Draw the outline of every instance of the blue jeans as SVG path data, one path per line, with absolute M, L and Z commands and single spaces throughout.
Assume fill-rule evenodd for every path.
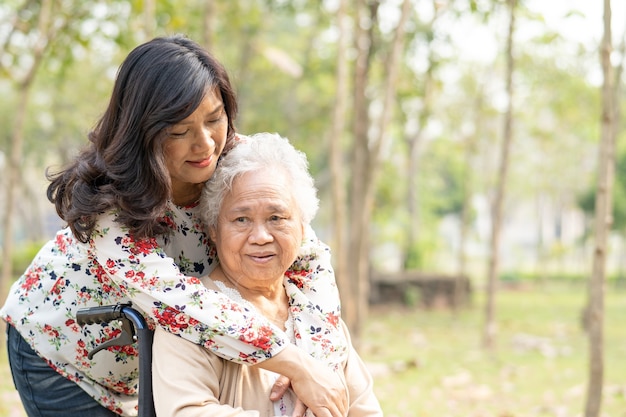
M 118 415 L 107 409 L 90 396 L 76 384 L 59 374 L 40 357 L 36 353 L 13 326 L 7 324 L 7 343 L 9 362 L 14 384 L 19 394 L 26 413 L 30 417 L 117 417 Z

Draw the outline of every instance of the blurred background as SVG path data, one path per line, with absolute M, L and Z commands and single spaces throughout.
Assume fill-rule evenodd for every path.
M 155 36 L 183 33 L 205 46 L 225 64 L 238 95 L 241 110 L 236 125 L 240 133 L 279 132 L 307 154 L 320 193 L 321 210 L 313 225 L 320 238 L 330 245 L 345 318 L 361 353 L 371 366 L 387 416 L 583 416 L 587 384 L 589 287 L 606 288 L 605 335 L 604 416 L 626 416 L 626 366 L 618 359 L 626 353 L 626 333 L 619 321 L 626 313 L 626 151 L 620 119 L 626 39 L 626 7 L 623 1 L 547 0 L 190 0 L 183 2 L 168 0 L 2 0 L 0 7 L 0 160 L 2 299 L 39 248 L 62 224 L 46 198 L 45 170 L 63 166 L 86 141 L 86 135 L 105 108 L 118 65 L 132 48 Z M 598 242 L 594 235 L 598 183 L 607 161 L 600 158 L 603 141 L 603 92 L 607 71 L 600 61 L 604 34 L 611 33 L 610 86 L 615 113 L 612 119 L 615 177 L 610 189 L 613 222 L 606 235 L 605 270 L 597 280 L 591 279 Z M 8 405 L 3 414 L 21 416 L 4 358 L 2 396 Z M 603 22 L 606 4 L 612 6 L 611 28 Z

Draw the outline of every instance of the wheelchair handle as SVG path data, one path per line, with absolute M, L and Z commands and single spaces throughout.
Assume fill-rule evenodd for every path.
M 130 304 L 117 304 L 115 305 L 111 305 L 99 306 L 81 309 L 77 311 L 76 316 L 77 323 L 81 326 L 92 324 L 107 323 L 124 317 L 122 310 L 126 306 L 130 307 Z
M 94 355 L 101 350 L 113 346 L 124 346 L 137 342 L 139 353 L 139 379 L 138 404 L 139 416 L 146 417 L 156 417 L 152 395 L 151 363 L 152 359 L 153 332 L 149 328 L 145 319 L 139 311 L 133 308 L 131 303 L 97 306 L 78 310 L 76 314 L 76 320 L 81 327 L 92 324 L 104 324 L 117 320 L 121 325 L 121 333 L 116 337 L 96 346 L 92 351 L 88 352 L 88 357 L 91 361 Z
M 121 324 L 121 333 L 116 337 L 98 345 L 87 354 L 90 361 L 96 353 L 104 349 L 114 346 L 124 346 L 129 345 L 137 341 L 136 330 L 144 330 L 148 329 L 146 321 L 142 314 L 138 311 L 131 307 L 131 303 L 122 304 L 98 306 L 91 307 L 78 310 L 76 314 L 77 323 L 82 327 L 86 325 L 95 324 L 102 324 L 117 321 Z
M 107 323 L 116 320 L 121 320 L 126 319 L 131 321 L 135 329 L 143 329 L 148 328 L 146 321 L 142 314 L 140 312 L 133 308 L 131 303 L 120 303 L 113 305 L 106 305 L 87 308 L 79 309 L 76 314 L 77 323 L 82 327 L 86 325 L 93 324 Z

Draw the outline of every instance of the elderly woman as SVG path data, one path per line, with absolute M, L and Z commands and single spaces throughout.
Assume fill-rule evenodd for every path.
M 335 315 L 328 316 L 319 313 L 339 304 L 338 292 L 315 293 L 315 276 L 307 273 L 307 264 L 297 268 L 291 267 L 302 249 L 303 236 L 319 206 L 313 179 L 309 174 L 305 155 L 292 147 L 287 140 L 273 134 L 259 134 L 243 138 L 220 162 L 202 197 L 203 211 L 210 236 L 216 247 L 219 262 L 204 283 L 207 287 L 220 291 L 249 310 L 259 312 L 289 335 L 292 343 L 303 348 L 319 361 L 337 372 L 346 384 L 349 394 L 349 417 L 382 416 L 382 411 L 373 392 L 371 376 L 351 344 L 345 324 Z M 291 390 L 276 402 L 269 401 L 269 394 L 277 374 L 259 368 L 230 362 L 199 346 L 157 328 L 154 344 L 153 371 L 155 407 L 158 416 L 210 416 L 215 417 L 236 416 L 257 417 L 292 416 L 297 399 Z

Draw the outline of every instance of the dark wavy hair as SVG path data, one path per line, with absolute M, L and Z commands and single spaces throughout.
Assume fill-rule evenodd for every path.
M 170 128 L 190 115 L 199 105 L 208 91 L 219 89 L 228 119 L 226 149 L 231 145 L 235 135 L 234 121 L 237 113 L 236 96 L 224 66 L 197 43 L 181 35 L 156 38 L 135 48 L 126 58 L 119 69 L 107 109 L 88 136 L 90 142 L 67 168 L 55 173 L 45 173 L 50 182 L 46 196 L 55 206 L 57 213 L 68 225 L 77 239 L 86 243 L 92 234 L 98 215 L 114 208 L 117 212 L 117 221 L 128 229 L 135 238 L 151 237 L 168 232 L 167 228 L 160 220 L 164 214 L 167 202 L 171 195 L 171 182 L 164 158 L 164 143 Z

